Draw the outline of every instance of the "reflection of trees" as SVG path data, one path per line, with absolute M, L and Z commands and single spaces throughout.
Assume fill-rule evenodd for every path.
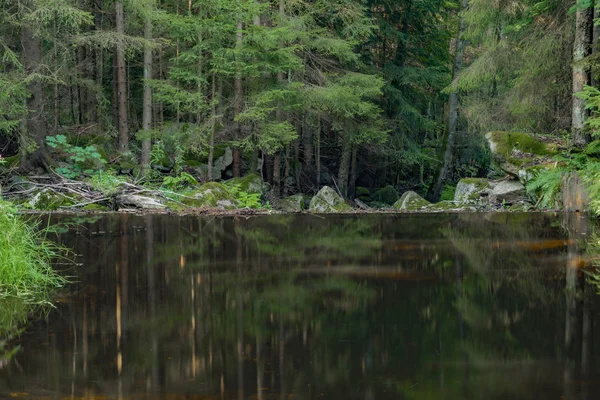
M 51 328 L 59 332 L 52 347 L 33 344 L 24 374 L 55 385 L 45 389 L 73 395 L 201 394 L 225 398 L 337 398 L 350 392 L 353 398 L 481 398 L 500 391 L 510 398 L 527 398 L 535 381 L 560 386 L 560 372 L 548 367 L 541 378 L 534 359 L 561 355 L 563 344 L 565 296 L 552 266 L 564 261 L 565 248 L 556 243 L 557 228 L 551 226 L 552 218 L 510 216 L 503 220 L 482 220 L 480 216 L 433 216 L 330 218 L 286 216 L 271 218 L 119 217 L 103 219 L 80 229 L 82 234 L 64 236 L 65 243 L 84 255 L 73 302 L 63 303 L 50 320 Z M 20 373 L 14 373 L 11 384 L 18 388 Z M 351 274 L 339 273 L 348 266 L 356 267 Z M 52 373 L 47 369 L 47 360 L 52 360 Z M 119 375 L 119 349 L 123 366 Z

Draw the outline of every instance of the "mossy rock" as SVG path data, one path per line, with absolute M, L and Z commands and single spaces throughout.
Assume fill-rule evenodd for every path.
M 558 146 L 553 143 L 545 143 L 541 140 L 526 133 L 516 132 L 491 132 L 486 135 L 493 156 L 492 159 L 497 166 L 508 174 L 518 177 L 520 170 L 527 166 L 538 163 L 543 160 L 547 160 L 552 156 L 558 154 Z
M 348 212 L 352 211 L 352 207 L 345 203 L 344 199 L 330 187 L 325 186 L 311 199 L 309 211 L 321 213 L 335 213 Z
M 456 188 L 454 199 L 455 202 L 460 203 L 479 203 L 484 197 L 488 196 L 492 186 L 489 180 L 481 178 L 464 178 L 459 181 Z
M 187 195 L 187 197 L 182 199 L 181 202 L 188 206 L 198 208 L 210 208 L 233 209 L 237 209 L 237 203 L 236 199 L 226 186 L 220 183 L 214 182 L 207 182 L 198 189 Z
M 250 174 L 243 177 L 233 178 L 225 182 L 225 185 L 230 188 L 237 186 L 240 191 L 250 194 L 263 194 L 266 190 L 266 186 L 261 177 L 256 174 Z
M 417 211 L 422 209 L 432 204 L 413 191 L 406 191 L 398 201 L 394 203 L 393 208 L 398 210 L 411 211 Z
M 393 186 L 389 185 L 385 187 L 378 190 L 373 194 L 372 199 L 375 202 L 383 203 L 389 205 L 393 205 L 399 200 L 399 196 L 396 190 Z
M 75 196 L 59 194 L 56 193 L 47 189 L 42 189 L 33 193 L 29 199 L 25 201 L 22 205 L 26 205 L 26 208 L 42 211 L 55 211 L 61 208 L 70 207 L 80 202 Z
M 295 194 L 297 195 L 290 196 L 286 198 L 279 201 L 278 208 L 286 212 L 299 212 L 305 210 L 309 207 L 311 199 L 310 197 L 303 194 Z

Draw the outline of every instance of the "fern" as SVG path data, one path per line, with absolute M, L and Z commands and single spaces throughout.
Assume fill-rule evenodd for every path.
M 185 172 L 181 172 L 178 176 L 172 177 L 174 176 L 168 176 L 163 179 L 163 184 L 162 186 L 170 190 L 184 189 L 189 186 L 193 186 L 199 184 L 195 178 L 190 174 Z
M 527 183 L 527 192 L 538 197 L 538 206 L 541 208 L 553 208 L 557 206 L 558 201 L 561 190 L 563 177 L 566 171 L 562 169 L 546 169 L 539 172 Z

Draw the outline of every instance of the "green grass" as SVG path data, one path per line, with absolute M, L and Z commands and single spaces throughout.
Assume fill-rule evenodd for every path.
M 36 230 L 17 215 L 16 210 L 10 203 L 0 200 L 0 227 L 2 231 L 0 235 L 0 299 L 17 298 L 29 303 L 42 304 L 49 302 L 54 291 L 66 284 L 66 279 L 57 274 L 51 266 L 51 262 L 60 256 L 61 250 L 58 246 L 47 240 L 43 232 Z

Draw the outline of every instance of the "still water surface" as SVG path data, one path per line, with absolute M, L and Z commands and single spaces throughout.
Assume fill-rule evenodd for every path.
M 97 217 L 53 217 L 62 225 L 59 241 L 75 250 L 78 265 L 65 271 L 74 281 L 46 318 L 34 320 L 13 344 L 21 349 L 8 361 L 0 364 L 0 398 L 295 399 L 600 399 L 600 302 L 580 270 L 589 256 L 583 244 L 592 229 L 583 217 L 549 214 L 495 214 L 326 216 L 194 217 L 115 215 Z

